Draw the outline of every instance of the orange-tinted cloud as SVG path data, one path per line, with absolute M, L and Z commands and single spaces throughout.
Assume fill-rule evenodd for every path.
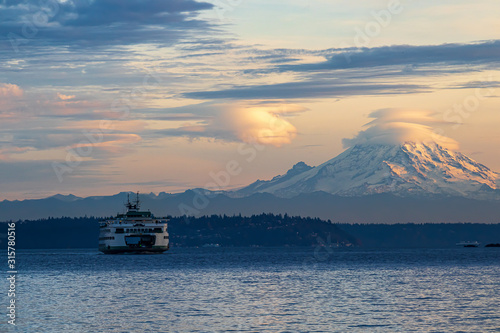
M 23 90 L 18 86 L 14 84 L 2 83 L 0 83 L 0 97 L 21 97 L 23 94 Z
M 57 97 L 61 100 L 71 100 L 75 98 L 77 96 L 73 95 L 66 95 L 59 93 L 57 93 Z
M 283 145 L 291 143 L 297 134 L 297 129 L 285 118 L 292 115 L 308 110 L 301 106 L 290 104 L 273 104 L 273 103 L 250 105 L 246 105 L 242 103 L 235 103 L 231 104 L 202 104 L 181 108 L 182 112 L 188 111 L 204 115 L 196 122 L 185 123 L 182 127 L 162 131 L 162 133 L 173 136 L 183 136 L 191 138 L 198 138 L 202 137 L 218 139 L 229 141 L 240 141 L 248 143 L 254 143 L 279 147 Z
M 240 140 L 247 143 L 255 143 L 279 147 L 285 144 L 290 144 L 297 134 L 297 129 L 288 121 L 284 119 L 283 114 L 287 113 L 286 108 L 282 106 L 257 106 L 255 107 L 239 107 L 230 109 L 222 115 L 223 121 L 229 125 L 234 131 Z

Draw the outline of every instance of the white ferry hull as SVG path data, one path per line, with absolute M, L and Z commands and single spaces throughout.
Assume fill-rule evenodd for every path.
M 114 247 L 107 245 L 109 246 L 105 246 L 99 247 L 99 251 L 104 253 L 105 254 L 119 254 L 123 253 L 138 254 L 144 253 L 145 254 L 155 254 L 164 253 L 164 252 L 169 250 L 169 246 L 166 247 L 162 246 L 147 248 L 132 248 L 124 246 L 114 246 Z
M 101 228 L 99 242 L 99 251 L 106 254 L 129 253 L 163 253 L 169 249 L 169 236 L 166 223 L 159 222 L 141 223 L 130 223 L 130 221 L 116 220 L 114 221 L 107 221 Z

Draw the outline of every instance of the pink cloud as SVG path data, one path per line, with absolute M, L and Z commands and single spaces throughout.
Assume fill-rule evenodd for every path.
M 21 97 L 23 94 L 23 90 L 18 86 L 14 84 L 2 83 L 0 83 L 0 97 Z

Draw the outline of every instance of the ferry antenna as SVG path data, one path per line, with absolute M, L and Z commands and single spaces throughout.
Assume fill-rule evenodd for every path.
M 138 191 L 136 195 L 136 199 L 133 204 L 130 200 L 130 193 L 127 193 L 127 203 L 124 205 L 126 206 L 128 210 L 139 210 L 140 206 L 139 193 Z

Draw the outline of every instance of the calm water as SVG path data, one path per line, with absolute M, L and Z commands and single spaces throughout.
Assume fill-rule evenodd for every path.
M 17 327 L 7 326 L 4 313 L 0 331 L 15 332 L 328 332 L 500 332 L 500 249 L 490 248 L 418 250 L 319 249 L 227 248 L 176 249 L 162 255 L 104 255 L 92 250 L 18 250 Z M 7 282 L 2 278 L 3 305 L 6 301 Z

